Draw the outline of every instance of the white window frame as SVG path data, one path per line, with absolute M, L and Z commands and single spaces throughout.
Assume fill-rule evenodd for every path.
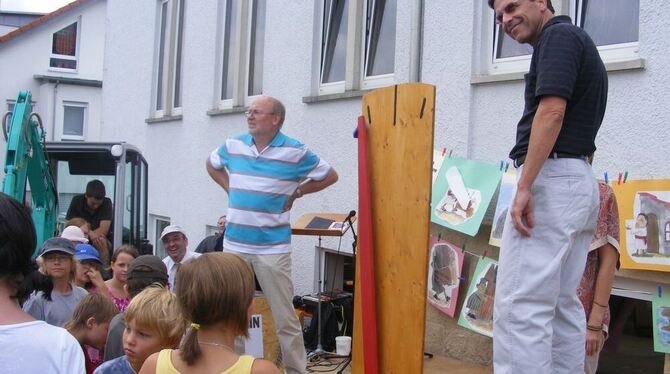
M 368 2 L 377 0 L 349 0 L 346 9 L 348 19 L 347 28 L 345 67 L 345 81 L 322 83 L 322 73 L 324 38 L 327 34 L 324 30 L 326 17 L 325 0 L 319 0 L 316 4 L 317 8 L 316 15 L 317 26 L 315 30 L 318 37 L 314 39 L 319 49 L 315 55 L 314 77 L 318 95 L 327 95 L 359 90 L 377 88 L 387 86 L 395 83 L 397 67 L 394 60 L 394 73 L 366 77 L 365 63 L 367 54 L 365 41 L 368 36 L 366 30 L 366 25 Z M 400 1 L 396 1 L 396 12 L 395 16 L 396 30 L 395 44 L 397 47 L 398 32 L 397 27 Z
M 62 101 L 62 110 L 61 133 L 61 140 L 78 141 L 85 141 L 85 135 L 87 131 L 88 103 L 81 102 L 67 101 Z M 65 107 L 70 107 L 83 108 L 83 113 L 82 134 L 80 135 L 65 134 Z
M 217 52 L 216 63 L 216 83 L 214 93 L 214 102 L 217 109 L 222 110 L 248 106 L 258 95 L 249 95 L 252 46 L 252 37 L 254 30 L 253 10 L 259 0 L 222 0 L 219 5 Z M 232 84 L 232 98 L 222 98 L 223 85 L 226 78 L 223 70 L 225 63 L 223 54 L 226 47 L 227 38 L 226 31 L 227 10 L 229 1 L 237 1 L 236 13 L 231 15 L 231 21 L 234 16 L 235 24 L 234 40 L 230 40 L 229 51 L 229 62 L 232 66 L 234 81 L 225 83 Z M 264 18 L 267 22 L 267 11 L 270 1 L 265 0 L 265 13 Z M 263 79 L 262 73 L 259 79 Z
M 73 22 L 69 22 L 64 26 L 55 31 L 50 34 L 50 41 L 49 46 L 50 50 L 48 62 L 48 70 L 51 71 L 74 73 L 78 72 L 79 66 L 80 43 L 81 37 L 81 16 L 78 16 Z M 57 54 L 53 53 L 53 39 L 56 33 L 72 25 L 72 23 L 76 25 L 75 56 Z M 51 67 L 51 59 L 57 59 L 73 61 L 75 62 L 76 67 L 73 69 L 57 67 Z
M 150 222 L 151 232 L 148 237 L 154 238 L 154 249 L 153 254 L 162 258 L 167 255 L 163 247 L 160 239 L 161 231 L 162 231 L 159 227 L 159 223 L 168 223 L 164 226 L 168 226 L 172 223 L 170 217 L 160 215 L 150 214 L 149 216 Z
M 494 11 L 484 3 L 483 7 L 484 13 L 482 26 L 481 51 L 482 66 L 481 70 L 483 75 L 493 76 L 524 73 L 528 71 L 532 54 L 503 58 L 494 58 L 497 54 L 498 28 L 495 22 L 495 18 Z M 623 43 L 597 47 L 603 61 L 606 65 L 618 62 L 639 60 L 639 42 Z M 578 5 L 577 0 L 553 0 L 552 5 L 554 6 L 556 15 L 569 15 L 575 25 L 581 23 L 581 12 L 577 10 Z
M 387 86 L 394 83 L 394 73 L 381 74 L 374 76 L 367 76 L 367 65 L 370 49 L 366 50 L 366 45 L 371 45 L 370 41 L 372 37 L 371 33 L 367 33 L 364 26 L 363 29 L 361 47 L 361 89 L 369 89 Z M 367 7 L 368 2 L 372 2 L 373 11 L 378 0 L 365 0 L 363 23 L 364 25 L 369 16 L 370 20 L 370 29 L 375 20 L 374 18 L 374 14 L 370 15 L 367 14 L 368 6 Z M 397 27 L 397 6 L 398 1 L 394 0 L 396 3 L 396 13 L 395 17 L 396 27 Z M 395 73 L 395 60 L 394 62 L 394 71 Z M 397 28 L 396 29 L 396 36 L 397 34 Z M 395 52 L 393 57 L 395 58 Z
M 151 105 L 153 117 L 157 118 L 182 115 L 183 89 L 183 59 L 179 52 L 183 52 L 183 42 L 184 0 L 158 0 L 157 5 L 157 15 L 155 43 L 155 55 L 153 92 Z M 163 12 L 164 8 L 167 13 L 165 17 L 165 32 L 163 36 Z M 177 81 L 177 67 L 181 68 L 179 75 L 179 81 Z M 158 98 L 161 98 L 162 108 L 158 108 Z M 163 49 L 161 50 L 161 36 L 164 37 Z M 179 98 L 179 106 L 175 102 L 175 98 Z M 177 83 L 179 87 L 178 97 L 176 91 Z M 160 70 L 158 66 L 162 66 L 162 75 Z

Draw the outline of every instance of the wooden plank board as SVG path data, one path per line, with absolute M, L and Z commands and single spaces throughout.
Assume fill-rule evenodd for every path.
M 374 91 L 364 97 L 362 114 L 368 121 L 370 179 L 374 251 L 379 373 L 422 373 L 424 339 L 428 249 L 430 218 L 429 214 L 431 191 L 435 90 L 434 86 L 423 84 L 402 84 Z M 354 331 L 353 373 L 363 373 L 364 356 L 361 342 L 362 330 L 360 315 L 360 268 L 357 263 L 357 272 Z

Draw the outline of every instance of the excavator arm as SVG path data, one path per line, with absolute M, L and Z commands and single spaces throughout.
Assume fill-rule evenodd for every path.
M 57 203 L 57 193 L 44 148 L 45 133 L 39 115 L 32 113 L 31 94 L 27 91 L 23 91 L 18 94 L 11 120 L 7 128 L 7 114 L 3 117 L 2 126 L 7 145 L 4 169 L 5 173 L 2 186 L 2 192 L 22 202 L 26 202 L 26 181 L 30 187 L 32 216 L 36 229 L 38 246 L 47 239 L 55 235 L 56 231 Z

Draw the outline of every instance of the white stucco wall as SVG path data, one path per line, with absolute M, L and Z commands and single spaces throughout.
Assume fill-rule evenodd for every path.
M 91 0 L 40 25 L 26 31 L 0 44 L 0 112 L 4 113 L 7 108 L 7 100 L 15 100 L 19 91 L 28 90 L 32 92 L 32 100 L 36 102 L 36 110 L 42 117 L 47 133 L 48 140 L 60 140 L 63 128 L 63 101 L 87 103 L 84 134 L 87 141 L 99 141 L 102 110 L 102 88 L 65 84 L 44 83 L 34 78 L 35 75 L 54 77 L 61 77 L 101 81 L 103 76 L 102 70 L 105 35 L 105 2 L 101 0 Z M 51 52 L 52 34 L 78 20 L 80 20 L 78 31 L 79 35 L 78 48 L 78 68 L 76 72 L 53 71 L 49 67 L 49 60 Z M 4 150 L 5 142 L 1 138 L 0 149 Z M 5 155 L 2 151 L 0 162 L 4 162 Z
M 226 194 L 210 180 L 204 169 L 204 160 L 226 137 L 247 131 L 243 114 L 207 115 L 214 102 L 217 38 L 215 34 L 220 12 L 217 0 L 202 0 L 186 4 L 183 56 L 183 120 L 148 124 L 144 122 L 150 115 L 158 2 L 154 1 L 128 2 L 107 1 L 107 36 L 105 47 L 103 123 L 101 137 L 105 140 L 125 140 L 140 147 L 149 163 L 149 213 L 166 217 L 187 228 L 193 249 L 206 233 L 206 224 L 213 224 L 226 207 Z M 481 12 L 488 11 L 484 1 L 452 0 L 448 1 L 425 1 L 421 69 L 421 81 L 437 85 L 435 147 L 454 149 L 454 153 L 490 163 L 505 159 L 515 140 L 515 126 L 523 107 L 523 84 L 521 80 L 471 85 L 471 77 L 481 58 L 480 38 Z M 314 48 L 314 1 L 297 1 L 269 1 L 265 40 L 264 93 L 281 98 L 287 108 L 287 117 L 283 132 L 300 139 L 333 165 L 340 175 L 339 182 L 327 190 L 298 200 L 292 212 L 293 220 L 307 212 L 331 211 L 344 213 L 357 208 L 357 176 L 356 143 L 351 134 L 361 107 L 359 97 L 304 105 L 301 98 L 311 95 Z M 666 71 L 670 61 L 668 34 L 670 10 L 658 1 L 641 1 L 640 56 L 646 60 L 645 69 L 610 73 L 610 96 L 606 117 L 597 141 L 598 149 L 594 169 L 597 175 L 629 170 L 629 178 L 669 177 L 670 172 L 668 145 L 670 138 L 664 124 L 670 121 L 670 114 L 665 102 L 670 78 Z M 414 0 L 399 0 L 396 48 L 396 80 L 403 83 L 410 74 L 410 26 Z M 293 237 L 294 276 L 297 294 L 312 291 L 315 238 Z M 324 246 L 337 248 L 338 240 L 324 239 Z M 348 235 L 342 243 L 342 250 L 350 251 L 350 240 Z

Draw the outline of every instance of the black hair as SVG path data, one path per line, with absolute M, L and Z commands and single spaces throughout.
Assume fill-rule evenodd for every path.
M 550 13 L 555 13 L 555 11 L 551 2 L 551 0 L 546 0 L 547 8 L 552 12 Z M 491 9 L 494 9 L 494 1 L 496 0 L 488 0 L 488 4 Z
M 92 197 L 99 200 L 103 199 L 106 195 L 105 185 L 99 180 L 95 179 L 97 180 L 92 180 L 87 184 L 86 189 L 85 195 L 88 197 Z
M 19 202 L 6 194 L 0 192 L 0 280 L 7 279 L 18 291 L 22 289 L 21 284 L 25 275 L 31 273 L 34 268 L 32 264 L 31 257 L 36 247 L 36 231 L 29 210 Z M 20 298 L 24 295 L 15 295 Z

